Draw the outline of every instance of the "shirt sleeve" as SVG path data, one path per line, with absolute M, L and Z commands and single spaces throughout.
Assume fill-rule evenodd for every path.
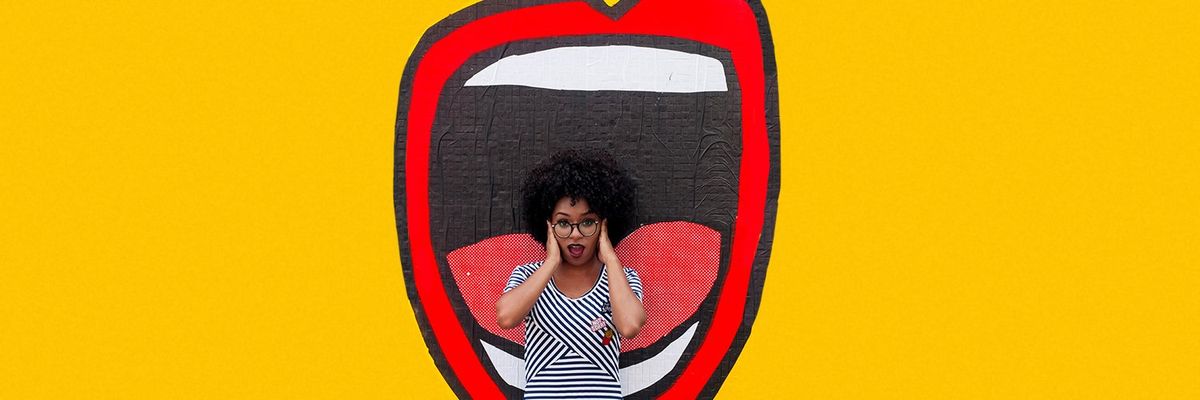
M 626 267 L 624 269 L 627 280 L 631 289 L 640 302 L 643 298 L 643 289 L 642 284 L 640 278 L 634 269 Z
M 502 291 L 506 293 L 522 284 L 533 273 L 536 268 L 533 264 L 524 264 L 526 265 L 517 266 L 511 274 L 506 286 Z

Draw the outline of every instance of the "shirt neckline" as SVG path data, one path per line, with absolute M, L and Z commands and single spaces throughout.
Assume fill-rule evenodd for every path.
M 554 291 L 567 300 L 576 301 L 581 300 L 591 295 L 598 288 L 601 281 L 606 277 L 607 271 L 606 267 L 603 263 L 601 266 L 601 272 L 593 286 L 593 287 L 583 294 L 576 298 L 573 298 L 567 295 L 559 289 L 555 283 L 555 279 L 552 277 L 549 284 L 554 290 Z

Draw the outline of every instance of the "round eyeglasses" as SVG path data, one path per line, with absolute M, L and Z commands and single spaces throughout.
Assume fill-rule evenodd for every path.
M 569 238 L 575 229 L 578 229 L 581 235 L 585 237 L 589 237 L 594 235 L 598 232 L 600 225 L 599 221 L 592 219 L 587 219 L 577 223 L 573 224 L 565 220 L 561 220 L 553 224 L 553 230 L 555 235 L 560 238 Z

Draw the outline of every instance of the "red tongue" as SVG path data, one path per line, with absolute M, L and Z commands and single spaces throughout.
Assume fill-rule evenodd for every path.
M 569 252 L 572 256 L 577 257 L 578 257 L 583 254 L 584 248 L 580 246 L 573 245 L 568 247 Z
M 720 234 L 714 230 L 695 223 L 676 221 L 643 226 L 624 239 L 616 249 L 623 266 L 636 269 L 644 288 L 644 304 L 649 320 L 636 338 L 623 341 L 620 347 L 622 352 L 646 347 L 660 339 L 695 313 L 713 286 L 719 268 Z M 523 344 L 523 328 L 500 329 L 495 318 L 495 303 L 499 298 L 510 274 L 515 266 L 544 259 L 545 254 L 541 246 L 526 234 L 509 234 L 495 237 L 452 251 L 447 255 L 447 260 L 456 283 L 468 307 L 480 326 L 498 336 Z M 582 247 L 570 246 L 568 250 L 574 254 L 577 247 L 582 254 Z

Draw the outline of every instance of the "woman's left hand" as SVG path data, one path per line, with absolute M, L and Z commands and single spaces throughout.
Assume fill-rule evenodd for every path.
M 609 238 L 607 228 L 607 218 L 602 221 L 599 243 L 599 252 L 598 257 L 601 262 L 606 265 L 613 266 L 619 265 L 615 251 L 611 241 Z

